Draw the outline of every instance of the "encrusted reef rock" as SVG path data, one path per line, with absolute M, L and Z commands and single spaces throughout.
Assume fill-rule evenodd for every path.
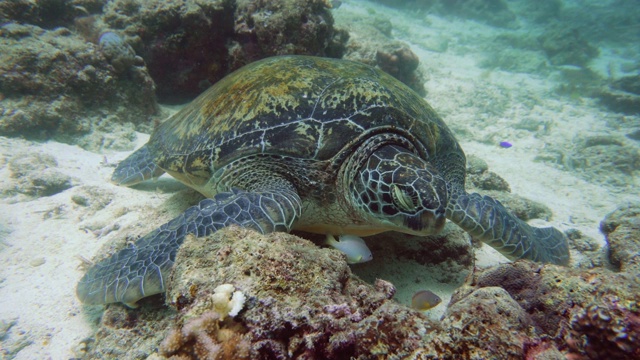
M 609 85 L 601 89 L 596 94 L 600 101 L 611 110 L 631 115 L 636 115 L 640 114 L 640 75 L 633 75 L 629 76 L 626 76 L 611 82 Z
M 607 215 L 600 225 L 601 231 L 605 234 L 608 245 L 608 254 L 610 262 L 625 272 L 640 274 L 640 204 L 636 203 L 621 206 Z
M 591 182 L 619 187 L 627 187 L 632 188 L 634 184 L 634 178 L 640 172 L 640 151 L 633 141 L 622 136 L 604 135 L 596 135 L 594 136 L 578 136 L 571 144 L 551 144 L 537 156 L 536 160 L 550 163 L 560 168 L 572 171 L 586 180 Z
M 599 55 L 599 49 L 588 42 L 586 38 L 576 29 L 568 28 L 563 25 L 556 25 L 543 33 L 538 39 L 550 62 L 555 65 L 574 65 L 584 67 L 593 59 Z
M 156 94 L 162 102 L 175 103 L 189 101 L 225 75 L 247 63 L 269 56 L 284 54 L 301 54 L 341 57 L 348 33 L 334 29 L 329 1 L 323 0 L 288 0 L 266 1 L 244 0 L 187 0 L 171 2 L 161 1 L 116 0 L 105 2 L 89 0 L 49 1 L 17 0 L 0 2 L 0 89 L 0 135 L 19 136 L 42 139 L 53 138 L 94 150 L 110 147 L 127 148 L 135 136 L 134 130 L 149 132 L 160 117 Z
M 317 248 L 313 243 L 291 235 L 279 233 L 266 237 L 247 230 L 233 228 L 215 234 L 209 239 L 187 240 L 178 253 L 168 292 L 168 302 L 179 309 L 207 309 L 206 302 L 214 292 L 212 286 L 229 282 L 243 292 L 247 298 L 245 307 L 236 318 L 244 326 L 242 339 L 250 343 L 250 358 L 310 358 L 365 357 L 375 354 L 384 355 L 403 354 L 435 326 L 424 316 L 390 300 L 395 291 L 394 286 L 380 279 L 374 287 L 353 277 L 343 255 L 337 251 Z M 379 337 L 378 332 L 386 333 L 386 338 Z
M 336 17 L 337 23 L 355 35 L 351 37 L 345 38 L 344 58 L 349 60 L 358 61 L 372 66 L 376 66 L 400 80 L 419 94 L 425 97 L 426 93 L 424 85 L 426 76 L 420 69 L 418 56 L 411 50 L 409 45 L 401 41 L 393 39 L 391 21 L 381 16 L 365 17 L 361 19 L 354 19 L 350 17 L 344 16 L 337 12 Z
M 500 359 L 522 358 L 525 346 L 530 339 L 536 339 L 536 334 L 531 326 L 531 321 L 527 314 L 509 294 L 505 289 L 498 287 L 483 287 L 475 290 L 470 294 L 449 306 L 442 322 L 443 330 L 435 340 L 435 347 L 445 354 L 458 354 L 450 358 Z
M 69 176 L 60 172 L 56 169 L 58 165 L 57 160 L 51 154 L 21 152 L 11 157 L 8 162 L 8 166 L 11 173 L 10 179 L 6 179 L 4 183 L 0 188 L 0 193 L 10 196 L 17 194 L 23 194 L 30 198 L 35 197 L 50 196 L 61 192 L 73 186 L 74 180 Z
M 176 356 L 182 358 L 223 358 L 227 356 L 256 359 L 282 359 L 297 358 L 314 359 L 339 358 L 404 357 L 419 348 L 422 340 L 439 326 L 419 312 L 403 306 L 392 300 L 396 289 L 389 283 L 379 279 L 373 286 L 353 277 L 343 254 L 335 250 L 318 248 L 311 242 L 289 234 L 277 233 L 265 236 L 241 228 L 227 228 L 205 238 L 188 237 L 178 252 L 175 267 L 168 281 L 167 301 L 174 310 L 167 311 L 161 319 L 144 305 L 141 309 L 133 310 L 117 305 L 108 308 L 94 342 L 85 341 L 84 358 L 107 358 L 126 353 L 126 347 L 134 346 L 137 357 Z M 246 297 L 241 311 L 234 318 L 221 316 L 216 310 L 214 299 L 217 287 L 222 284 L 231 284 Z M 154 355 L 154 346 L 161 351 Z
M 263 235 L 233 226 L 203 238 L 187 237 L 176 257 L 176 264 L 168 280 L 167 307 L 160 306 L 158 296 L 143 300 L 140 309 L 128 309 L 121 305 L 108 306 L 95 337 L 83 341 L 78 355 L 90 359 L 122 358 L 159 359 L 243 358 L 256 359 L 412 358 L 417 359 L 468 359 L 473 358 L 528 359 L 596 359 L 604 353 L 617 359 L 630 359 L 640 355 L 638 339 L 640 335 L 640 280 L 636 274 L 616 273 L 600 268 L 585 271 L 521 261 L 476 271 L 454 295 L 441 322 L 435 323 L 422 313 L 406 307 L 394 301 L 395 287 L 387 281 L 377 279 L 372 286 L 352 274 L 344 255 L 335 250 L 318 248 L 311 242 L 290 234 L 280 233 Z
M 81 136 L 93 131 L 102 129 L 106 133 L 113 131 L 113 123 L 143 124 L 158 112 L 154 94 L 154 84 L 147 72 L 142 59 L 125 69 L 116 69 L 109 61 L 98 45 L 87 41 L 82 37 L 64 27 L 48 30 L 32 25 L 7 22 L 0 26 L 0 79 L 0 135 L 19 136 L 45 139 L 53 137 L 66 142 L 82 143 Z M 107 118 L 112 125 L 100 124 Z
M 341 57 L 340 44 L 346 41 L 346 35 L 335 30 L 328 2 L 323 0 L 284 0 L 268 1 L 246 0 L 187 0 L 172 2 L 161 0 L 139 1 L 115 0 L 106 4 L 102 19 L 110 27 L 127 35 L 137 53 L 144 58 L 158 87 L 157 95 L 161 101 L 174 103 L 188 101 L 230 72 L 248 63 L 273 55 L 296 54 Z
M 518 311 L 514 316 L 534 329 L 534 333 L 519 332 L 528 337 L 522 344 L 522 357 L 551 349 L 567 354 L 574 359 L 598 359 L 601 354 L 607 353 L 610 358 L 623 359 L 636 358 L 640 353 L 640 346 L 636 340 L 640 335 L 640 310 L 638 306 L 640 299 L 640 279 L 636 273 L 617 273 L 601 268 L 582 271 L 551 265 L 541 265 L 526 261 L 517 261 L 477 272 L 469 278 L 466 285 L 456 291 L 451 301 L 449 312 L 456 308 L 456 304 L 469 298 L 480 289 L 493 289 L 500 286 L 524 310 L 525 316 Z M 490 316 L 480 316 L 486 319 L 484 332 L 499 332 L 504 323 L 493 323 Z M 494 299 L 494 306 L 499 314 L 505 302 L 502 298 L 506 294 L 501 292 L 500 299 Z M 468 321 L 478 321 L 475 316 L 479 314 L 475 311 L 467 313 Z

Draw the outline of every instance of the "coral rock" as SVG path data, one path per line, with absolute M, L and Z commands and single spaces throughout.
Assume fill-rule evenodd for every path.
M 601 223 L 601 231 L 605 234 L 609 249 L 608 255 L 611 262 L 623 271 L 634 273 L 640 273 L 640 204 L 634 203 L 621 206 L 613 212 L 609 213 Z

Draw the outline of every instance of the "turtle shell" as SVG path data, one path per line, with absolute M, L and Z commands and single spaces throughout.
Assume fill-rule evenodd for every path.
M 375 68 L 360 63 L 344 60 L 303 56 L 278 56 L 252 63 L 225 77 L 159 126 L 152 136 L 148 144 L 157 165 L 177 178 L 189 178 L 189 182 L 194 185 L 206 183 L 217 169 L 241 157 L 258 154 L 269 154 L 322 161 L 331 160 L 368 133 L 390 131 L 401 132 L 411 137 L 424 158 L 441 158 L 444 153 L 455 153 L 453 167 L 464 173 L 464 155 L 450 131 L 436 113 L 419 95 L 391 76 Z

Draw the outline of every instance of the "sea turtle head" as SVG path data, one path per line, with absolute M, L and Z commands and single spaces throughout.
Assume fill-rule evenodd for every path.
M 417 235 L 433 234 L 439 232 L 444 227 L 448 196 L 446 182 L 429 163 L 414 154 L 396 146 L 384 146 L 373 153 L 359 172 L 352 190 L 352 199 L 356 211 L 360 211 L 362 216 L 370 222 L 386 229 Z

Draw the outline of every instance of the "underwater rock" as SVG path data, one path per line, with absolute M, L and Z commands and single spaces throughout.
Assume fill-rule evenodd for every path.
M 394 286 L 380 279 L 370 286 L 352 275 L 343 254 L 336 250 L 319 248 L 309 241 L 284 233 L 264 235 L 231 226 L 204 238 L 187 237 L 176 256 L 176 264 L 168 280 L 167 302 L 171 309 L 155 315 L 149 308 L 158 297 L 141 300 L 141 308 L 134 310 L 118 305 L 109 306 L 93 342 L 85 342 L 83 358 L 114 358 L 130 349 L 140 356 L 152 354 L 153 343 L 167 355 L 174 354 L 195 358 L 193 345 L 215 349 L 246 349 L 248 344 L 249 358 L 360 358 L 405 356 L 418 348 L 423 337 L 439 327 L 421 313 L 399 304 L 391 299 L 395 292 Z M 211 299 L 216 287 L 227 282 L 246 295 L 245 307 L 233 318 L 222 319 L 215 311 Z
M 581 136 L 576 138 L 569 149 L 565 149 L 567 144 L 549 144 L 534 160 L 547 162 L 565 170 L 572 171 L 589 182 L 620 187 L 634 186 L 634 178 L 640 169 L 640 150 L 623 136 L 597 135 L 595 136 Z
M 481 174 L 488 171 L 488 165 L 486 161 L 474 155 L 471 154 L 467 155 L 466 170 L 467 176 Z
M 586 271 L 522 261 L 475 271 L 454 295 L 445 316 L 439 324 L 424 315 L 394 301 L 395 286 L 383 280 L 377 280 L 371 286 L 352 274 L 343 254 L 336 250 L 317 247 L 310 241 L 286 233 L 262 234 L 231 226 L 201 239 L 189 235 L 178 252 L 175 266 L 168 280 L 167 308 L 159 306 L 160 295 L 143 299 L 138 309 L 130 309 L 118 304 L 108 306 L 95 336 L 82 341 L 78 355 L 88 359 L 124 358 L 146 358 L 159 359 L 171 356 L 192 359 L 226 355 L 238 358 L 264 359 L 359 358 L 503 358 L 508 359 L 543 358 L 541 354 L 557 360 L 560 353 L 587 356 L 589 350 L 580 342 L 583 336 L 596 336 L 582 314 L 594 305 L 607 306 L 606 313 L 611 319 L 607 328 L 621 335 L 620 328 L 635 337 L 637 309 L 630 306 L 640 297 L 640 281 L 636 274 L 616 273 L 600 268 Z M 235 318 L 226 317 L 216 310 L 215 293 L 221 284 L 231 284 L 247 298 Z M 604 334 L 600 343 L 620 349 L 618 340 L 609 341 Z M 615 297 L 615 306 L 601 300 Z M 570 349 L 566 345 L 570 340 L 576 345 Z
M 480 44 L 484 49 L 483 53 L 483 58 L 479 64 L 479 66 L 490 70 L 499 69 L 510 72 L 518 72 L 536 74 L 547 74 L 549 69 L 547 58 L 541 48 L 540 44 L 536 38 L 530 33 L 512 32 L 514 33 L 505 33 L 497 35 L 493 40 Z
M 221 78 L 229 71 L 226 63 L 227 51 L 225 46 L 233 32 L 233 8 L 229 1 L 200 1 L 192 0 L 173 2 L 158 0 L 135 2 L 127 0 L 117 0 L 106 3 L 101 19 L 107 26 L 125 37 L 136 39 L 131 45 L 137 54 L 143 58 L 157 87 L 156 93 L 160 101 L 167 103 L 183 103 L 190 100 Z
M 596 92 L 595 96 L 599 98 L 600 102 L 611 110 L 622 113 L 632 115 L 640 114 L 640 75 L 634 75 L 620 78 L 614 81 L 608 86 L 603 88 Z
M 33 24 L 45 29 L 52 29 L 62 26 L 67 26 L 71 23 L 75 17 L 87 15 L 87 14 L 100 12 L 104 4 L 104 0 L 76 0 L 54 1 L 22 0 L 12 0 L 10 1 L 0 1 L 0 25 L 11 21 L 15 21 L 25 24 Z
M 567 344 L 569 345 L 571 358 L 584 358 L 584 354 L 588 359 L 636 359 L 640 357 L 640 312 L 637 301 L 635 303 L 621 302 L 616 296 L 605 296 L 601 299 L 595 300 L 593 304 L 585 308 L 580 308 L 574 311 L 571 319 L 570 330 L 567 336 Z
M 590 269 L 596 267 L 603 267 L 608 261 L 600 245 L 600 241 L 589 236 L 577 229 L 567 229 L 565 232 L 569 240 L 570 248 L 574 249 L 579 252 L 581 256 L 572 258 L 573 267 L 584 269 Z
M 467 179 L 471 185 L 479 189 L 484 190 L 492 190 L 506 192 L 511 192 L 510 187 L 506 180 L 505 180 L 497 174 L 491 171 L 484 171 L 477 174 L 468 174 Z
M 339 57 L 348 36 L 335 30 L 329 2 L 321 0 L 288 0 L 266 1 L 242 0 L 235 1 L 217 0 L 208 1 L 188 0 L 173 2 L 158 0 L 135 2 L 128 0 L 114 0 L 106 4 L 101 19 L 111 28 L 126 36 L 137 39 L 136 43 L 132 45 L 136 53 L 144 59 L 157 86 L 157 95 L 163 103 L 183 103 L 193 98 L 230 72 L 248 63 L 273 55 L 298 54 Z
M 609 260 L 622 271 L 640 273 L 640 204 L 636 203 L 631 203 L 619 207 L 615 210 L 605 216 L 600 225 L 601 231 L 605 234 L 608 247 L 608 252 Z
M 34 197 L 41 197 L 54 195 L 72 187 L 74 182 L 71 177 L 56 170 L 57 162 L 53 156 L 48 154 L 34 153 L 18 153 L 9 160 L 8 165 L 10 172 L 11 184 L 6 184 L 7 188 L 3 189 L 3 192 L 10 193 L 19 193 Z
M 28 138 L 47 139 L 51 138 L 77 144 L 93 130 L 95 124 L 108 115 L 120 124 L 126 123 L 142 124 L 153 118 L 158 111 L 154 93 L 154 85 L 145 68 L 134 66 L 130 72 L 118 74 L 98 48 L 64 27 L 49 31 L 32 25 L 25 25 L 9 22 L 0 26 L 0 46 L 3 50 L 0 55 L 0 134 L 7 136 L 23 136 Z
M 332 358 L 339 356 L 362 356 L 372 353 L 381 340 L 377 333 L 387 328 L 385 344 L 396 342 L 398 346 L 388 349 L 389 354 L 402 354 L 404 347 L 411 347 L 411 338 L 419 339 L 419 332 L 425 332 L 433 326 L 425 317 L 390 300 L 393 295 L 381 281 L 375 288 L 352 276 L 343 254 L 335 250 L 318 248 L 312 243 L 289 234 L 279 233 L 264 236 L 245 229 L 232 228 L 214 233 L 209 239 L 188 238 L 179 250 L 168 286 L 168 303 L 187 313 L 197 308 L 204 308 L 213 286 L 225 283 L 232 283 L 248 297 L 244 308 L 235 319 L 242 322 L 251 345 L 251 358 L 269 357 L 273 351 L 289 354 L 299 354 L 295 357 Z M 377 324 L 384 321 L 387 325 L 377 328 Z
M 388 19 L 378 16 L 356 19 L 342 15 L 339 11 L 335 15 L 337 23 L 356 35 L 347 39 L 344 54 L 345 59 L 361 62 L 372 66 L 376 66 L 398 79 L 422 96 L 426 95 L 424 84 L 426 77 L 419 67 L 419 58 L 411 50 L 409 45 L 405 43 L 392 38 Z
M 526 221 L 533 219 L 542 219 L 547 221 L 552 218 L 552 212 L 550 208 L 544 204 L 522 197 L 518 195 L 502 191 L 483 191 L 482 193 L 492 197 L 500 202 L 520 219 Z
M 230 55 L 233 69 L 255 60 L 268 56 L 290 54 L 313 55 L 333 57 L 338 58 L 342 57 L 348 33 L 334 29 L 334 20 L 331 10 L 331 2 L 326 0 L 288 0 L 262 1 L 240 0 L 235 13 L 235 43 L 239 46 Z
M 616 80 L 611 84 L 612 88 L 627 92 L 636 95 L 640 95 L 640 75 L 634 75 L 632 76 L 627 76 Z
M 447 336 L 440 336 L 435 339 L 435 347 L 444 350 L 445 354 L 456 354 L 457 358 L 476 359 L 511 359 L 524 358 L 524 349 L 526 344 L 537 338 L 528 315 L 510 295 L 507 291 L 499 287 L 482 287 L 475 290 L 466 296 L 452 301 L 449 305 L 446 313 L 442 320 L 442 327 Z
M 487 163 L 483 160 L 475 156 L 470 155 L 467 160 L 467 164 L 466 183 L 472 192 L 479 192 L 484 195 L 488 195 L 499 201 L 520 219 L 526 221 L 532 219 L 540 219 L 549 220 L 552 216 L 552 212 L 546 205 L 520 196 L 516 194 L 511 194 L 511 190 L 508 182 L 499 175 L 489 170 Z
M 636 115 L 640 114 L 640 95 L 639 95 L 617 90 L 613 90 L 609 88 L 605 88 L 594 94 L 604 106 L 613 111 L 630 115 Z
M 538 37 L 538 39 L 550 62 L 554 65 L 573 65 L 581 67 L 585 67 L 590 61 L 599 55 L 599 49 L 588 42 L 578 30 L 567 27 L 563 25 L 555 25 Z
M 128 44 L 117 34 L 113 32 L 106 32 L 99 36 L 98 43 L 101 51 L 117 72 L 121 73 L 126 71 L 136 63 L 136 54 L 129 44 Z
M 532 323 L 539 333 L 549 335 L 561 351 L 563 349 L 564 337 L 563 324 L 569 323 L 574 313 L 579 309 L 585 309 L 606 296 L 616 296 L 622 304 L 632 304 L 640 299 L 640 280 L 636 273 L 622 272 L 618 273 L 602 268 L 596 268 L 584 271 L 552 265 L 541 265 L 526 261 L 519 261 L 478 271 L 467 279 L 467 285 L 457 290 L 452 299 L 452 304 L 479 288 L 499 286 L 506 290 L 517 303 L 521 306 L 531 319 Z
M 399 44 L 389 44 L 380 48 L 376 51 L 376 63 L 379 68 L 395 77 L 423 96 L 427 95 L 424 87 L 424 80 L 417 71 L 419 64 L 419 59 L 417 55 L 411 51 L 409 47 L 403 46 Z

